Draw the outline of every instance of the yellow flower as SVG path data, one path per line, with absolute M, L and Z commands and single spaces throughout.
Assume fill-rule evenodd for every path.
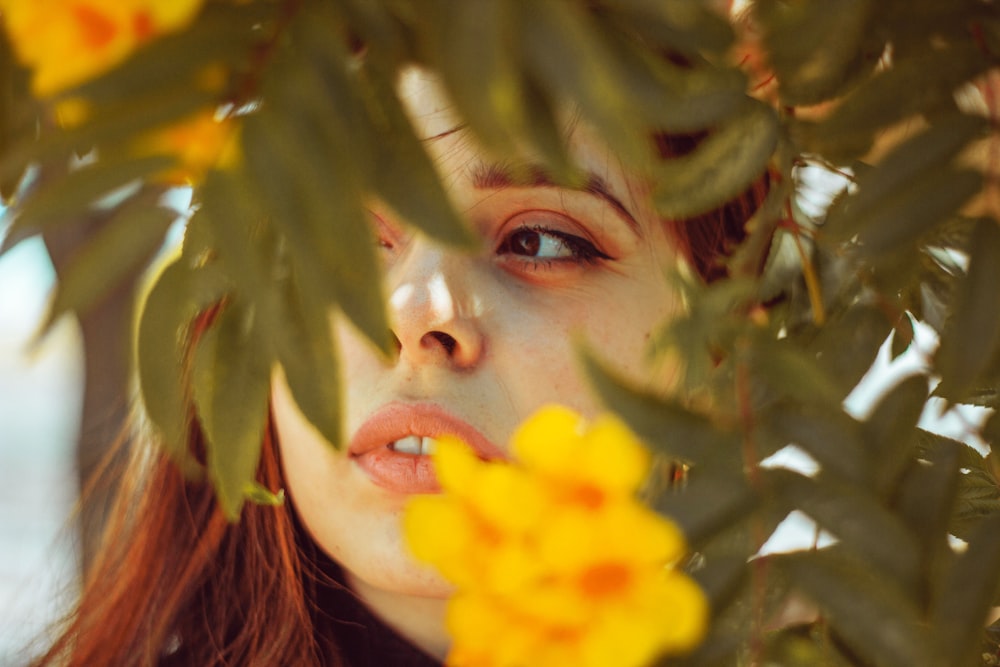
M 20 61 L 33 70 L 32 89 L 36 96 L 47 97 L 79 84 L 108 70 L 118 64 L 143 43 L 159 35 L 182 28 L 193 19 L 205 0 L 0 0 L 0 14 L 14 49 Z
M 136 153 L 142 155 L 175 155 L 178 162 L 177 167 L 160 176 L 160 180 L 176 185 L 198 184 L 210 168 L 230 168 L 239 161 L 239 142 L 237 121 L 230 118 L 216 119 L 213 109 L 205 109 L 180 122 L 169 125 L 154 131 L 141 138 L 135 146 Z
M 519 429 L 512 439 L 513 463 L 481 462 L 467 446 L 448 438 L 440 443 L 434 462 L 443 494 L 413 498 L 404 516 L 404 528 L 415 557 L 436 566 L 459 589 L 448 606 L 447 625 L 454 641 L 447 663 L 456 667 L 540 667 L 569 665 L 638 667 L 667 652 L 683 652 L 696 646 L 706 630 L 708 606 L 702 591 L 687 576 L 673 568 L 687 550 L 678 527 L 639 503 L 635 495 L 649 469 L 650 457 L 634 435 L 617 419 L 606 415 L 589 424 L 569 409 L 554 407 L 542 409 Z

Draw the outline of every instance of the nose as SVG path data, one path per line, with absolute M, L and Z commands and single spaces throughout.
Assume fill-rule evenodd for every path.
M 415 240 L 399 264 L 389 271 L 389 307 L 393 333 L 398 341 L 400 359 L 415 365 L 446 364 L 456 369 L 467 370 L 476 366 L 482 357 L 484 346 L 484 336 L 481 327 L 482 304 L 472 285 L 470 258 L 457 251 L 442 247 L 429 240 Z

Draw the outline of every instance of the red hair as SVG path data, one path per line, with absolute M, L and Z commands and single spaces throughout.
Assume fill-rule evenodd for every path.
M 335 654 L 320 655 L 323 648 L 315 638 L 304 577 L 312 571 L 299 549 L 297 531 L 290 506 L 272 507 L 246 503 L 238 523 L 228 523 L 207 480 L 188 480 L 159 447 L 146 446 L 136 450 L 122 480 L 97 559 L 85 580 L 80 601 L 59 638 L 37 664 L 66 666 L 171 664 L 207 666 L 238 665 L 341 665 Z M 275 435 L 268 423 L 256 480 L 274 491 L 284 484 Z M 204 461 L 205 441 L 199 424 L 193 418 L 189 430 L 189 445 L 195 456 Z M 215 315 L 208 312 L 195 323 L 191 341 L 196 341 Z
M 309 549 L 299 548 L 303 537 L 289 502 L 279 508 L 246 503 L 238 524 L 227 523 L 208 481 L 187 479 L 160 449 L 148 446 L 137 449 L 122 482 L 99 555 L 86 578 L 78 607 L 56 641 L 37 664 L 66 666 L 123 665 L 342 665 L 334 645 L 314 629 L 315 591 L 309 580 L 318 570 Z M 764 178 L 740 197 L 713 212 L 688 221 L 665 221 L 683 255 L 707 282 L 725 273 L 719 260 L 745 236 L 744 225 L 767 191 Z M 266 428 L 257 480 L 275 492 L 285 485 L 275 434 L 270 426 Z M 188 443 L 195 456 L 204 461 L 205 439 L 192 413 Z M 197 319 L 190 338 L 193 344 L 213 319 L 214 311 Z

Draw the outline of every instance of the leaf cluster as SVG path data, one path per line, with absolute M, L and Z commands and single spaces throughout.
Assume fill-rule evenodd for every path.
M 707 284 L 683 283 L 688 312 L 665 325 L 653 346 L 686 361 L 680 394 L 671 401 L 633 388 L 605 368 L 599 349 L 586 358 L 598 393 L 665 459 L 690 468 L 686 487 L 656 494 L 653 503 L 683 526 L 697 553 L 690 566 L 713 600 L 714 622 L 704 648 L 674 664 L 967 665 L 998 655 L 997 633 L 984 631 L 1000 578 L 1000 469 L 995 458 L 917 426 L 929 395 L 994 409 L 978 434 L 989 444 L 997 442 L 1000 372 L 1000 231 L 995 200 L 994 115 L 960 102 L 962 89 L 976 84 L 992 96 L 990 73 L 1000 56 L 1000 15 L 991 0 L 756 0 L 749 13 L 758 56 L 778 82 L 758 99 L 746 95 L 747 78 L 738 64 L 745 42 L 701 0 L 506 1 L 502 0 L 213 0 L 189 28 L 150 43 L 119 67 L 55 100 L 35 101 L 7 43 L 0 43 L 0 189 L 11 215 L 5 248 L 30 235 L 70 233 L 85 218 L 101 218 L 100 232 L 81 248 L 59 286 L 50 317 L 95 305 L 128 270 L 148 260 L 171 222 L 155 178 L 177 157 L 134 154 L 136 138 L 208 107 L 238 125 L 242 158 L 237 166 L 211 170 L 197 189 L 182 249 L 143 298 L 134 352 L 143 405 L 161 440 L 190 474 L 210 476 L 228 517 L 237 519 L 245 499 L 278 501 L 254 483 L 273 370 L 279 365 L 307 419 L 334 445 L 342 442 L 338 356 L 329 319 L 345 318 L 388 356 L 394 355 L 366 202 L 376 197 L 425 234 L 458 247 L 472 242 L 395 90 L 399 74 L 414 64 L 437 70 L 468 131 L 492 154 L 515 164 L 528 155 L 568 184 L 580 178 L 563 145 L 568 110 L 592 124 L 621 158 L 656 180 L 656 204 L 668 218 L 693 218 L 732 199 L 767 172 L 771 194 L 748 225 L 749 237 L 729 260 L 729 278 Z M 941 339 L 924 372 L 893 387 L 861 419 L 843 403 L 889 336 L 894 357 L 914 345 L 913 320 L 931 323 Z M 849 173 L 852 182 L 820 220 L 804 221 L 787 208 L 805 162 Z M 760 553 L 769 534 L 793 510 L 809 515 L 836 543 L 788 554 Z M 660 132 L 703 137 L 689 154 L 661 160 L 649 138 Z M 766 466 L 768 458 L 793 443 L 817 464 L 813 474 Z M 83 123 L 66 129 L 57 122 L 58 101 L 85 99 L 91 111 Z M 209 440 L 205 456 L 184 449 L 194 415 Z

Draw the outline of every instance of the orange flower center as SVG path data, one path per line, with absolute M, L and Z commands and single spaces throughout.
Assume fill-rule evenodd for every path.
M 103 14 L 89 6 L 80 4 L 72 6 L 73 15 L 81 31 L 84 41 L 89 48 L 99 49 L 112 41 L 116 32 L 116 27 L 113 21 Z
M 597 510 L 602 506 L 605 500 L 605 492 L 600 488 L 591 484 L 581 484 L 571 487 L 567 500 L 575 504 L 580 505 L 590 510 Z
M 135 13 L 132 18 L 132 28 L 137 39 L 140 43 L 149 39 L 154 35 L 155 29 L 151 14 L 148 10 L 142 10 Z
M 589 597 L 603 597 L 619 595 L 627 589 L 632 579 L 631 570 L 621 563 L 601 563 L 588 568 L 580 575 L 578 583 L 582 591 Z

